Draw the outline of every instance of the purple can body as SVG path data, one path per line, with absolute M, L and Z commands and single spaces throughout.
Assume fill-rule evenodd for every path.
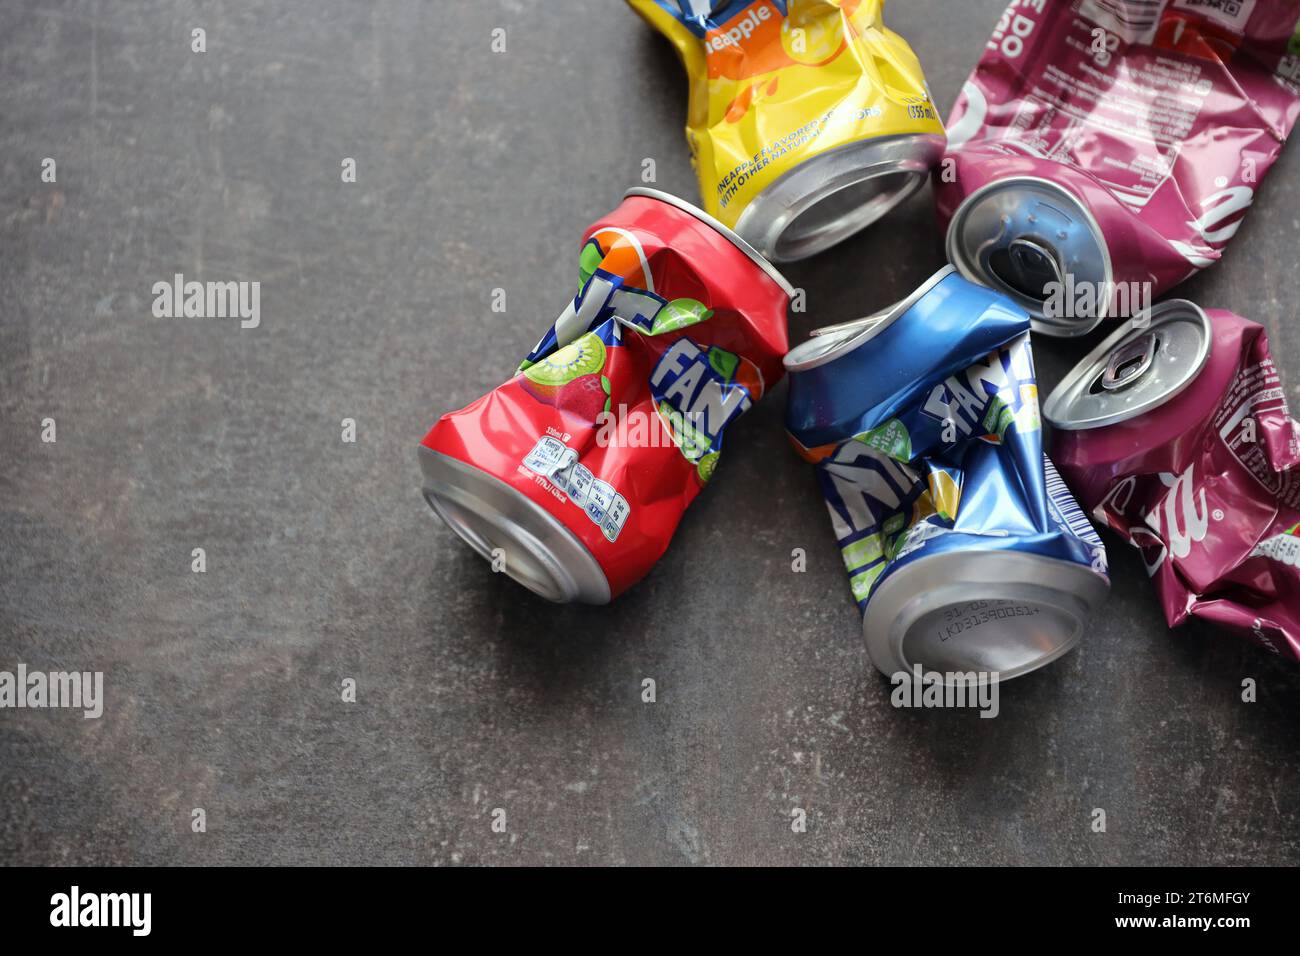
M 1049 247 L 1075 226 L 1098 230 L 1100 241 L 1084 257 L 1097 260 L 1088 280 L 1144 287 L 1148 300 L 1219 259 L 1300 114 L 1300 0 L 1262 0 L 1225 4 L 1194 0 L 1015 0 L 1005 12 L 948 120 L 950 150 L 935 175 L 937 210 L 944 230 L 963 222 L 965 209 L 997 183 L 1009 180 L 1044 181 L 1060 193 L 1062 202 L 1036 197 L 1048 215 L 1020 221 L 994 213 L 980 222 L 966 249 L 1014 238 L 989 234 L 997 229 L 1020 235 L 1035 233 Z M 949 235 L 949 256 L 967 276 L 998 286 L 997 276 L 979 275 L 980 264 L 960 261 L 961 237 Z M 1130 312 L 1110 288 L 1096 319 Z M 1065 254 L 1062 271 L 1075 271 Z
M 1178 391 L 1156 405 L 1114 422 L 1069 421 L 1068 402 L 1058 403 L 1055 391 L 1043 409 L 1054 428 L 1050 444 L 1052 460 L 1091 517 L 1140 549 L 1170 627 L 1196 616 L 1249 638 L 1285 658 L 1300 662 L 1300 426 L 1292 419 L 1263 327 L 1224 310 L 1203 310 L 1209 348 L 1203 366 Z M 1080 395 L 1097 392 L 1092 382 L 1103 365 L 1096 354 L 1085 359 L 1057 390 Z M 1153 362 L 1178 358 L 1159 340 Z M 1172 300 L 1160 308 L 1191 307 Z M 1146 327 L 1134 319 L 1134 333 Z

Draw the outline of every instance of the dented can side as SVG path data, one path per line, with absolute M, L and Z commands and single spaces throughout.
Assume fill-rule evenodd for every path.
M 1180 360 L 1191 376 L 1171 375 L 1166 394 L 1139 398 L 1137 414 L 1094 415 L 1086 395 L 1114 368 L 1141 359 L 1133 346 L 1158 326 L 1135 321 L 1122 328 L 1070 373 L 1046 405 L 1061 427 L 1054 428 L 1051 449 L 1065 479 L 1094 518 L 1140 549 L 1170 627 L 1197 617 L 1223 626 L 1290 660 L 1300 659 L 1300 507 L 1300 427 L 1293 419 L 1262 327 L 1225 310 L 1204 310 L 1209 351 L 1198 367 L 1194 339 L 1185 336 Z M 1143 376 L 1158 374 L 1157 365 L 1116 389 L 1141 388 Z M 1162 304 L 1175 309 L 1195 306 L 1175 302 Z
M 631 190 L 618 208 L 589 227 L 579 248 L 578 291 L 511 379 L 463 409 L 442 416 L 424 439 L 420 451 L 426 499 L 440 516 L 483 557 L 535 592 L 553 601 L 607 602 L 644 576 L 666 549 L 683 512 L 719 466 L 726 427 L 752 406 L 781 375 L 791 286 L 758 253 L 706 213 L 674 197 L 648 190 Z
M 917 667 L 942 673 L 991 672 L 991 679 L 1010 679 L 1043 666 L 1073 648 L 1108 588 L 1104 547 L 1044 454 L 1027 315 L 1007 298 L 961 277 L 950 267 L 940 271 L 899 306 L 861 324 L 845 323 L 797 347 L 785 360 L 791 383 L 786 425 L 797 453 L 814 465 L 862 620 L 869 654 L 879 670 L 890 675 Z

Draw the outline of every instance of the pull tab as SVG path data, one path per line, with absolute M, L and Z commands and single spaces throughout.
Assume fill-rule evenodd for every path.
M 1004 256 L 995 257 L 1002 260 L 990 262 L 993 270 L 1008 286 L 1025 295 L 1037 299 L 1046 299 L 1046 286 L 1052 282 L 1064 284 L 1064 274 L 1054 248 L 1032 238 L 1018 237 L 1009 242 Z
M 1140 336 L 1122 345 L 1111 353 L 1101 380 L 1102 387 L 1107 390 L 1119 390 L 1131 384 L 1145 373 L 1151 366 L 1157 346 L 1157 338 L 1153 332 L 1147 332 Z
M 815 329 L 809 333 L 810 337 L 814 337 L 867 329 L 879 323 L 891 312 L 890 308 L 872 315 L 844 322 Z

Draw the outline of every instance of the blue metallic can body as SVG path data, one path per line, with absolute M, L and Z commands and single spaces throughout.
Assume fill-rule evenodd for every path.
M 1107 585 L 1105 547 L 1044 454 L 1027 314 L 1004 296 L 966 280 L 946 268 L 885 316 L 833 329 L 791 352 L 785 361 L 790 381 L 787 427 L 798 452 L 814 464 L 855 596 L 863 615 L 869 641 L 894 647 L 871 655 L 883 671 L 903 665 L 972 661 L 1027 672 L 1035 644 L 1062 654 L 1079 636 L 1082 621 Z M 966 592 L 954 587 L 969 576 L 960 562 L 978 562 L 997 552 L 1019 556 L 987 563 L 1005 576 L 980 584 L 973 572 Z M 897 576 L 888 620 L 872 620 L 870 608 L 875 596 Z M 922 569 L 918 566 L 945 555 L 951 560 Z M 1006 626 L 1007 615 L 1034 619 Z M 898 633 L 872 636 L 872 627 Z M 963 648 L 949 640 L 967 634 Z M 977 632 L 985 647 L 971 646 Z M 1088 592 L 1077 602 L 1071 592 Z M 906 611 L 905 627 L 895 620 Z

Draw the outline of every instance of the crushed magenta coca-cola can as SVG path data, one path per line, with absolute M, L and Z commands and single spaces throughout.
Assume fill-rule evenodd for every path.
M 1043 414 L 1054 427 L 1050 454 L 1069 485 L 1093 517 L 1141 549 L 1171 627 L 1193 616 L 1227 627 L 1292 660 L 1300 661 L 1300 427 L 1289 415 L 1284 389 L 1271 359 L 1263 327 L 1224 310 L 1203 310 L 1187 300 L 1169 300 L 1122 325 L 1071 371 L 1047 399 Z
M 1220 258 L 1300 114 L 1300 0 L 1014 0 L 1003 15 L 948 119 L 949 152 L 935 172 L 936 201 L 950 259 L 964 275 L 1007 293 L 1032 314 L 1036 331 L 1057 336 L 1083 335 L 1107 317 L 1139 314 L 1159 294 Z
M 464 408 L 441 416 L 419 448 L 426 500 L 454 531 L 498 569 L 550 601 L 604 604 L 642 578 L 664 552 L 684 511 L 711 478 L 719 460 L 725 429 L 782 376 L 792 287 L 761 255 L 710 215 L 672 196 L 648 189 L 632 189 L 618 208 L 589 226 L 579 247 L 577 292 L 512 378 Z

